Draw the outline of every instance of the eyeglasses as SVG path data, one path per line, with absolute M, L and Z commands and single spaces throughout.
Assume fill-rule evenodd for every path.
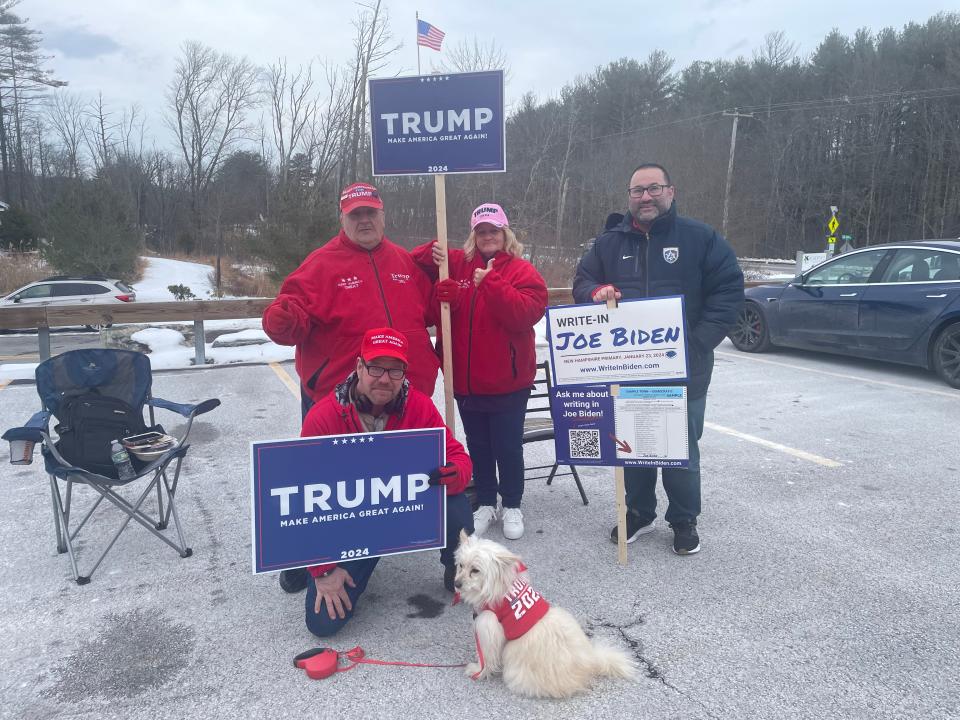
M 661 195 L 666 188 L 673 187 L 670 185 L 652 184 L 646 187 L 642 186 L 629 187 L 628 191 L 630 196 L 636 198 L 641 198 L 645 192 L 649 194 L 650 197 L 657 197 Z
M 405 369 L 399 368 L 394 368 L 388 369 L 381 366 L 370 365 L 361 359 L 361 361 L 367 372 L 372 378 L 381 378 L 386 372 L 391 380 L 402 380 L 405 375 Z

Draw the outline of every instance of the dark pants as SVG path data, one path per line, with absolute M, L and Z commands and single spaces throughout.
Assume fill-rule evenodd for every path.
M 301 386 L 300 393 L 301 391 L 301 406 L 302 420 L 304 420 L 309 411 L 315 403 L 306 393 Z
M 369 580 L 380 558 L 376 557 L 338 564 L 348 572 L 355 583 L 355 587 L 344 586 L 353 608 L 345 613 L 345 618 L 330 620 L 325 603 L 321 603 L 320 613 L 314 613 L 317 591 L 312 577 L 308 581 L 305 602 L 305 619 L 307 627 L 317 637 L 326 637 L 334 635 L 351 619 L 356 611 L 359 599 L 366 589 Z M 441 562 L 446 566 L 452 565 L 454 561 L 454 553 L 458 545 L 460 531 L 464 530 L 468 535 L 474 532 L 472 509 L 466 495 L 462 493 L 447 497 L 446 546 L 440 553 Z
M 706 396 L 687 402 L 688 421 L 689 463 L 688 468 L 661 468 L 662 481 L 668 500 L 668 507 L 664 517 L 669 524 L 696 521 L 701 509 L 701 491 L 700 458 L 698 442 L 702 435 L 704 423 Z M 638 516 L 644 524 L 656 519 L 656 489 L 657 467 L 625 467 L 624 474 L 627 508 Z
M 502 500 L 502 506 L 509 508 L 520 508 L 524 488 L 523 428 L 528 392 L 511 399 L 505 407 L 492 411 L 470 409 L 470 399 L 457 400 L 466 437 L 469 454 L 473 462 L 473 476 L 478 505 L 496 506 L 498 492 Z

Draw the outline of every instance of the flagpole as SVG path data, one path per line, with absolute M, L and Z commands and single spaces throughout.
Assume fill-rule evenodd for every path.
M 420 47 L 419 42 L 416 43 L 417 51 L 417 75 L 421 75 L 420 60 Z M 419 15 L 418 11 L 415 12 L 416 20 L 416 24 L 417 38 L 419 34 Z

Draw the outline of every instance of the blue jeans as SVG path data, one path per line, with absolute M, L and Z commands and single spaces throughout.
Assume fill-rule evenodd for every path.
M 366 589 L 369 580 L 380 558 L 373 557 L 338 564 L 348 572 L 355 583 L 355 587 L 344 586 L 352 606 L 352 610 L 345 610 L 345 617 L 330 620 L 325 603 L 321 603 L 320 613 L 314 612 L 317 594 L 315 582 L 309 578 L 305 600 L 305 620 L 307 628 L 317 637 L 328 637 L 335 634 L 350 621 L 357 609 L 359 599 Z M 446 566 L 452 565 L 454 561 L 454 554 L 459 542 L 459 535 L 462 528 L 468 535 L 474 532 L 472 509 L 467 496 L 462 493 L 447 497 L 446 546 L 440 553 L 441 562 Z
M 706 395 L 687 402 L 688 422 L 689 464 L 687 468 L 661 468 L 662 480 L 669 504 L 663 518 L 670 524 L 695 521 L 701 511 L 701 491 L 700 458 L 698 441 L 702 436 L 704 423 Z M 656 489 L 657 467 L 625 467 L 624 474 L 627 509 L 638 516 L 643 525 L 656 519 Z
M 502 500 L 502 506 L 509 508 L 520 508 L 524 488 L 524 460 L 522 439 L 527 396 L 521 395 L 511 406 L 492 412 L 465 409 L 465 401 L 458 402 L 468 447 L 468 451 L 473 462 L 473 475 L 478 505 L 496 506 L 498 492 Z

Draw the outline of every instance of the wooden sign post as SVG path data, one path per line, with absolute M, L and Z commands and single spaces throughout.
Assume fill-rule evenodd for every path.
M 452 358 L 452 343 L 450 309 L 449 303 L 441 302 L 441 332 L 443 340 L 443 371 L 446 425 L 455 433 L 456 427 L 456 416 L 454 406 Z M 445 189 L 445 174 L 434 175 L 436 207 L 437 237 L 438 242 L 443 252 L 443 260 L 439 268 L 439 277 L 441 281 L 449 278 L 448 252 Z
M 622 565 L 627 565 L 627 539 L 625 485 L 624 468 L 618 465 L 615 469 L 615 497 L 617 516 L 618 540 L 618 562 Z M 611 384 L 610 394 L 615 404 L 619 394 L 620 384 Z M 616 299 L 609 299 L 606 306 L 610 309 L 616 309 L 617 305 Z

